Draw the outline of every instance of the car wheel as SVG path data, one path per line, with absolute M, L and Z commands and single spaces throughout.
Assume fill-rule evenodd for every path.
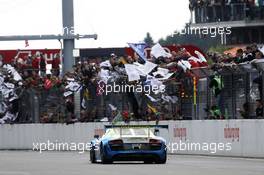
M 95 154 L 94 145 L 90 151 L 90 162 L 92 163 L 96 163 L 95 156 Z
M 159 164 L 166 164 L 167 158 L 167 153 L 163 159 L 159 159 L 154 163 Z
M 101 160 L 102 164 L 112 164 L 113 162 L 113 161 L 106 158 L 104 149 L 102 143 L 100 146 L 100 152 Z
M 161 159 L 157 161 L 156 160 L 156 164 L 166 164 L 167 159 Z
M 153 161 L 147 160 L 146 161 L 145 159 L 144 164 L 153 164 Z

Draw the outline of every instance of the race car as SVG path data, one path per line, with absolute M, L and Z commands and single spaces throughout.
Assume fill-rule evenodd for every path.
M 109 126 L 111 127 L 106 127 L 106 131 L 104 135 L 100 138 L 97 136 L 95 136 L 95 139 L 91 141 L 92 148 L 90 151 L 90 159 L 91 163 L 98 163 L 100 162 L 104 164 L 110 164 L 116 161 L 142 161 L 149 164 L 154 163 L 161 164 L 165 164 L 167 160 L 167 154 L 166 141 L 161 137 L 155 135 L 159 130 L 156 128 L 153 133 L 153 128 L 146 126 Z

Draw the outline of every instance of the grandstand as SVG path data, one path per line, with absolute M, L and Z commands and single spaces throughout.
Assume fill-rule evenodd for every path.
M 200 28 L 207 27 L 217 28 L 224 27 L 231 27 L 233 32 L 229 35 L 224 34 L 222 39 L 222 43 L 230 45 L 257 43 L 264 43 L 264 7 L 261 1 L 248 1 L 244 0 L 238 1 L 234 0 L 229 1 L 197 0 L 190 0 L 190 9 L 192 16 L 190 27 L 196 27 Z

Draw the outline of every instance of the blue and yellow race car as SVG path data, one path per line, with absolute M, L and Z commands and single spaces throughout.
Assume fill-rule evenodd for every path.
M 167 154 L 166 141 L 161 137 L 155 135 L 159 129 L 155 128 L 153 133 L 152 127 L 146 126 L 132 126 L 114 126 L 106 127 L 106 131 L 104 135 L 100 138 L 97 136 L 95 136 L 95 139 L 91 141 L 92 148 L 90 151 L 90 159 L 91 163 L 96 163 L 100 162 L 106 164 L 112 163 L 115 161 L 142 161 L 145 163 L 150 163 L 165 164 L 167 160 Z

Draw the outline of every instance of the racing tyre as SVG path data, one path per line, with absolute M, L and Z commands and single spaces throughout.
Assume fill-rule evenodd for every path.
M 153 164 L 154 161 L 149 160 L 145 160 L 144 163 L 145 164 Z
M 159 164 L 166 164 L 167 158 L 167 154 L 166 154 L 164 159 L 159 159 L 154 163 Z
M 167 159 L 161 159 L 157 161 L 156 160 L 156 164 L 166 164 Z
M 96 163 L 95 156 L 94 145 L 90 151 L 90 162 L 92 163 Z
M 112 164 L 113 162 L 113 161 L 106 158 L 104 149 L 102 143 L 100 146 L 100 150 L 101 160 L 102 164 Z

